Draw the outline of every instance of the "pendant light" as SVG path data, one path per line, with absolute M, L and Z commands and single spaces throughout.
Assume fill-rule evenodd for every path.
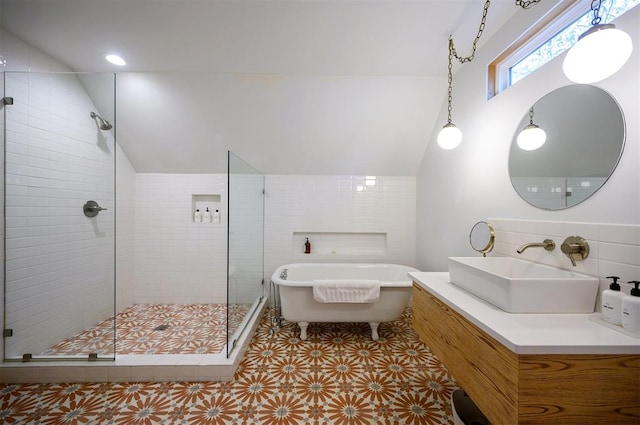
M 631 37 L 623 31 L 618 29 L 612 24 L 600 24 L 601 20 L 599 14 L 602 0 L 592 0 L 591 6 L 594 16 L 591 23 L 593 26 L 579 37 L 578 42 L 569 50 L 563 62 L 563 70 L 566 76 L 573 82 L 586 84 L 598 82 L 616 73 L 627 61 L 631 55 L 633 47 Z
M 452 72 L 452 59 L 455 58 L 462 64 L 473 61 L 477 46 L 485 27 L 488 12 L 490 4 L 490 0 L 486 0 L 483 9 L 483 13 L 477 34 L 472 44 L 472 51 L 470 55 L 466 57 L 459 56 L 454 45 L 453 37 L 449 37 L 448 48 L 448 86 L 447 107 L 448 111 L 447 122 L 440 131 L 437 137 L 437 141 L 440 147 L 447 150 L 453 149 L 460 145 L 463 137 L 462 131 L 452 122 L 451 112 L 452 110 L 452 87 L 453 83 Z M 516 0 L 515 4 L 523 9 L 527 9 L 538 3 L 541 0 Z
M 519 134 L 517 137 L 517 144 L 522 150 L 531 151 L 538 149 L 546 142 L 546 132 L 537 125 L 533 123 L 534 112 L 534 108 L 532 107 L 529 112 L 530 122 Z
M 452 59 L 455 57 L 462 64 L 473 60 L 477 47 L 478 42 L 483 33 L 490 4 L 490 0 L 486 0 L 484 5 L 482 17 L 477 34 L 472 45 L 472 51 L 470 55 L 466 57 L 461 57 L 457 54 L 452 36 L 449 38 L 448 45 L 448 95 L 447 99 L 448 109 L 448 118 L 447 122 L 440 131 L 437 138 L 438 143 L 441 148 L 448 150 L 456 148 L 461 143 L 463 135 L 461 130 L 453 124 L 451 115 L 452 107 L 452 86 L 453 82 L 452 71 Z
M 452 121 L 451 115 L 452 107 L 452 73 L 453 43 L 452 38 L 449 38 L 448 75 L 448 95 L 447 99 L 448 107 L 448 120 L 438 134 L 437 141 L 440 147 L 446 150 L 450 150 L 456 148 L 461 143 L 463 135 L 461 131 Z

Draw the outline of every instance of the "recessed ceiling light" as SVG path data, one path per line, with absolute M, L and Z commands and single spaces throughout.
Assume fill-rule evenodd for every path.
M 106 54 L 105 57 L 106 60 L 111 63 L 118 66 L 123 66 L 127 63 L 120 56 L 113 54 Z

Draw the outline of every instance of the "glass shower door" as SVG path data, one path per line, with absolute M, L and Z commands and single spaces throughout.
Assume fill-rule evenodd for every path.
M 255 311 L 263 295 L 263 252 L 264 206 L 264 176 L 257 170 L 229 151 L 228 156 L 228 208 L 227 315 L 227 356 L 231 353 L 240 334 Z
M 115 133 L 113 125 L 115 116 L 115 74 L 31 73 L 5 72 L 5 96 L 12 98 L 4 108 L 5 137 L 4 142 L 5 260 L 4 265 L 5 321 L 4 356 L 6 360 L 71 359 L 113 359 L 115 355 L 114 300 L 115 284 Z

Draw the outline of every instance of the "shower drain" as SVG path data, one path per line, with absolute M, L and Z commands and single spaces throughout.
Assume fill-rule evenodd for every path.
M 166 330 L 169 326 L 170 325 L 162 324 L 164 325 L 160 325 L 155 328 L 154 327 L 154 331 L 162 331 Z

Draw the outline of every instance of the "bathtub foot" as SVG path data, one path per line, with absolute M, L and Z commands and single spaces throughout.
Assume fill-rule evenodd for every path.
M 298 326 L 299 326 L 301 330 L 300 337 L 301 340 L 306 340 L 307 338 L 307 329 L 309 325 L 309 322 L 298 322 Z
M 369 324 L 371 328 L 371 337 L 373 341 L 377 341 L 379 339 L 378 330 L 380 323 L 376 322 L 369 322 Z

